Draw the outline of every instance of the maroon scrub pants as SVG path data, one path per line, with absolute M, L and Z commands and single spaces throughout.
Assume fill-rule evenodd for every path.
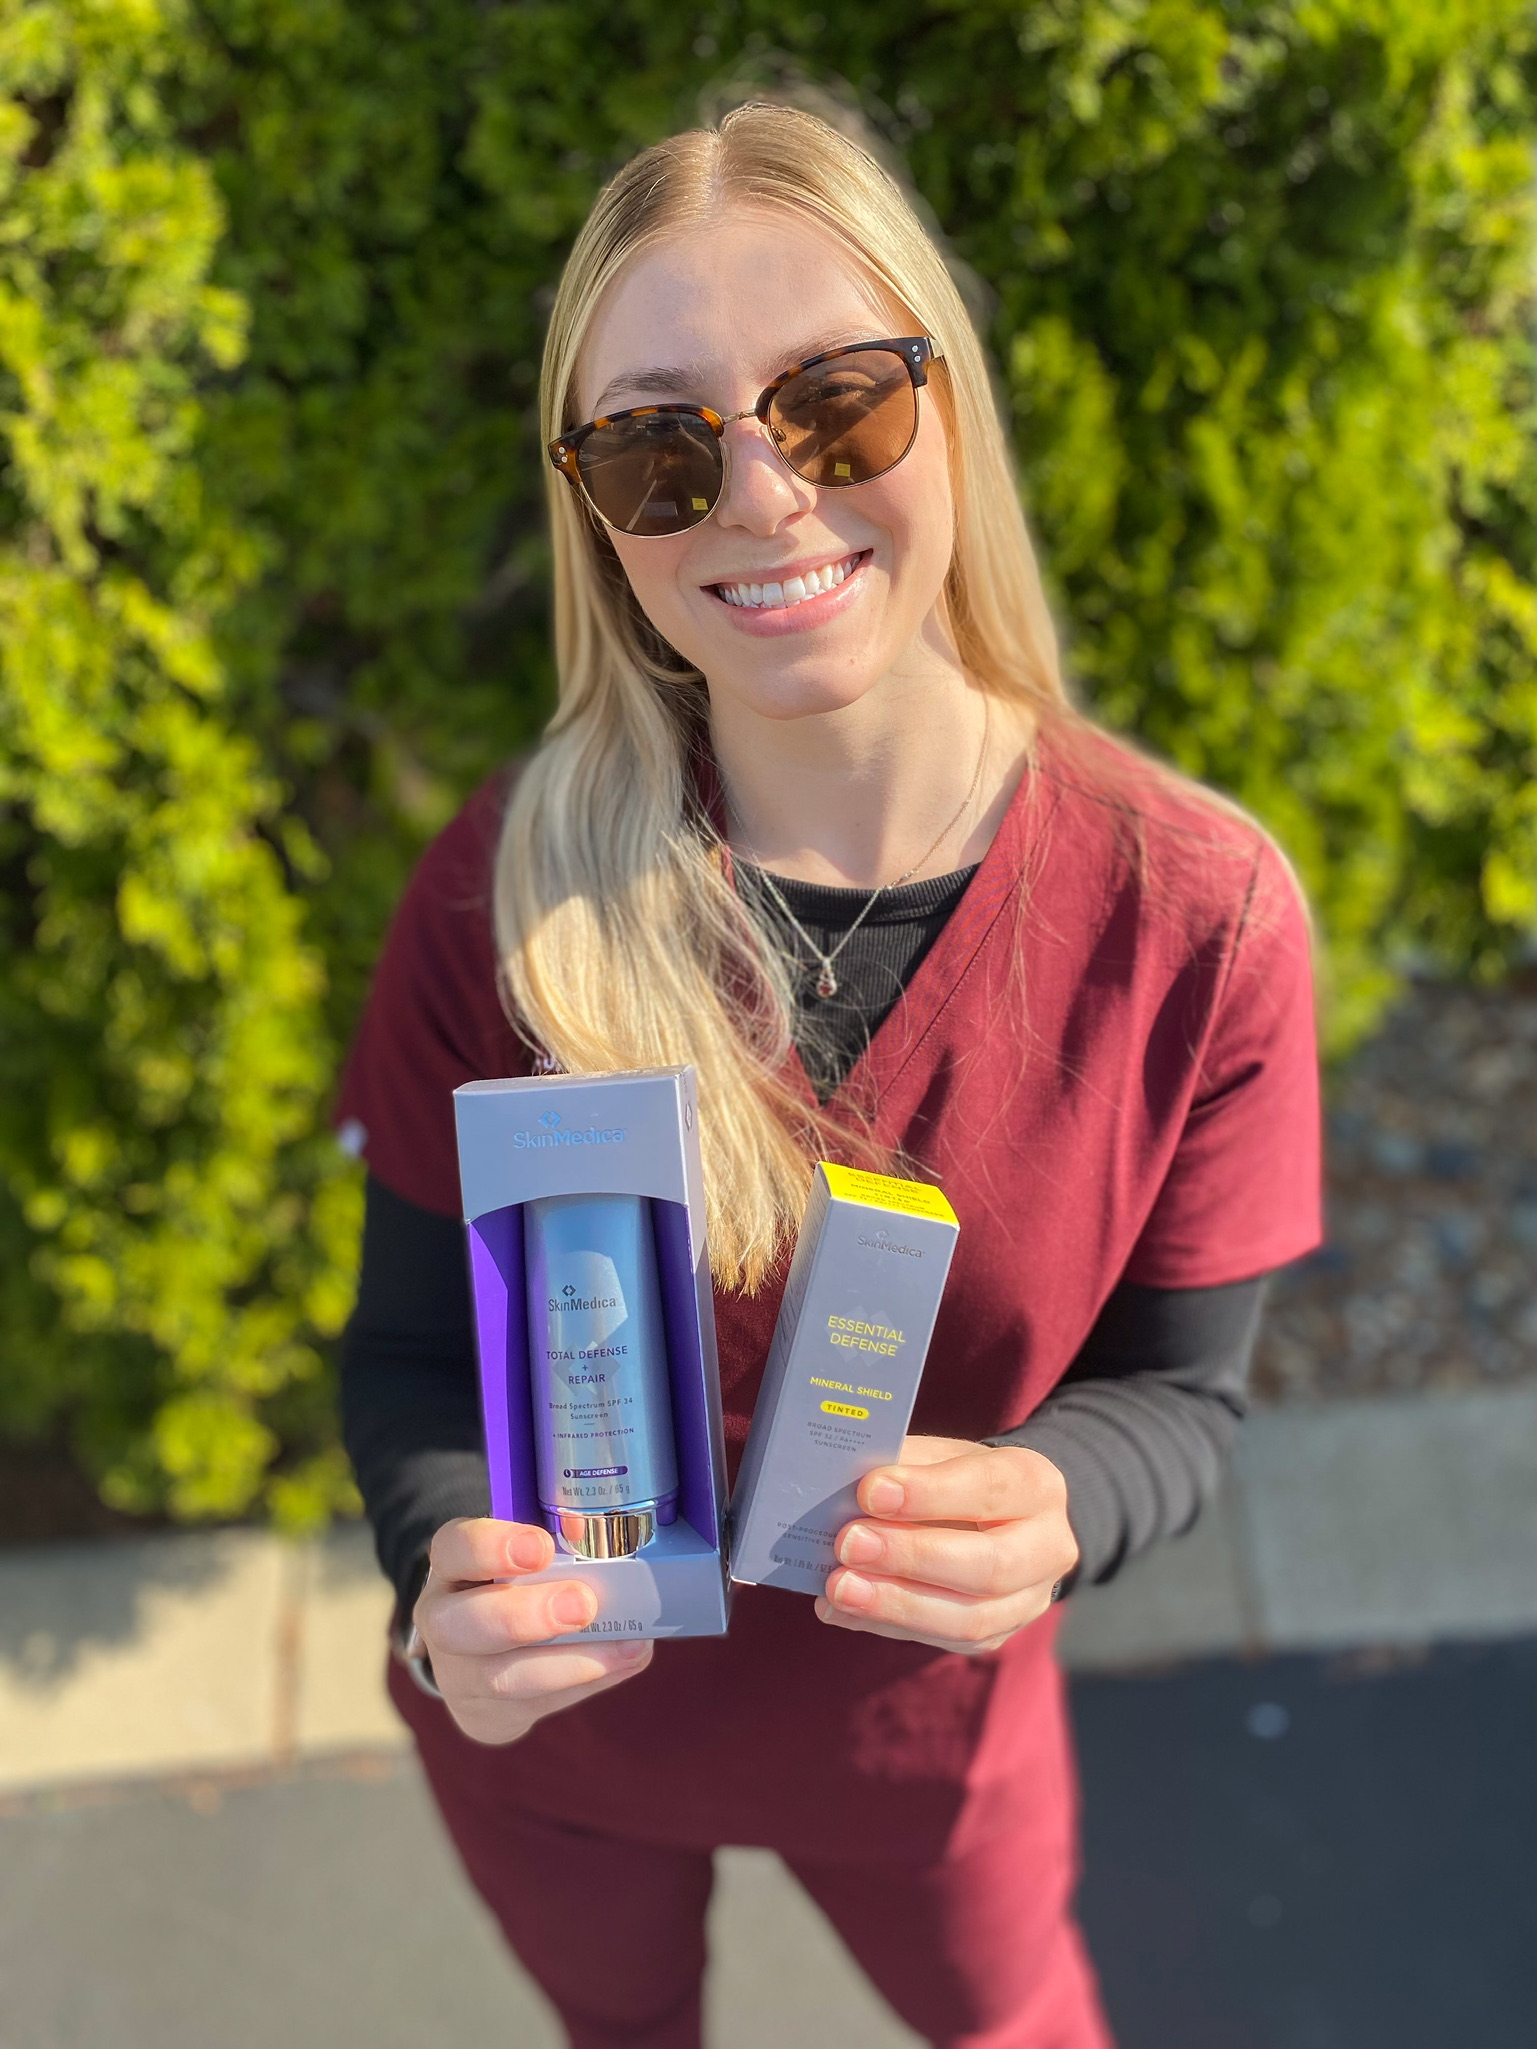
M 535 1815 L 499 1796 L 494 1769 L 466 1770 L 476 1753 L 442 1708 L 424 1701 L 396 1667 L 390 1689 L 413 1731 L 435 1798 L 472 1881 L 497 1917 L 511 1946 L 560 2014 L 575 2049 L 700 2049 L 704 1928 L 713 1870 L 709 1846 L 659 1845 L 600 1834 Z M 1113 2049 L 1071 1905 L 1072 1870 L 1042 1870 L 1006 1830 L 936 1863 L 912 1866 L 892 1859 L 815 1860 L 780 1852 L 887 2002 L 920 2036 L 943 2049 Z

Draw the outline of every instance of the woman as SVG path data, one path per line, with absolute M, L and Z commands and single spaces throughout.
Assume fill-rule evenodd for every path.
M 570 259 L 550 323 L 543 394 L 552 470 L 560 705 L 537 754 L 483 791 L 427 854 L 396 919 L 341 1097 L 371 1167 L 363 1277 L 344 1370 L 348 1438 L 424 1691 L 397 1665 L 390 1683 L 471 1875 L 582 2048 L 698 2045 L 702 1926 L 715 1844 L 769 1844 L 790 1863 L 896 2010 L 929 2041 L 981 2049 L 1086 2049 L 1109 2041 L 1073 1919 L 1073 1773 L 1053 1642 L 1055 1597 L 1194 1519 L 1237 1421 L 1265 1273 L 1317 1241 L 1317 1112 L 1306 921 L 1280 858 L 1246 819 L 1111 742 L 1070 711 L 978 344 L 942 262 L 895 185 L 857 147 L 808 115 L 758 104 L 644 153 L 602 193 Z M 553 1558 L 547 1533 L 485 1518 L 449 1091 L 470 1077 L 688 1063 L 698 1067 L 728 1443 L 740 1452 L 814 1158 L 894 1162 L 943 1184 L 962 1220 L 958 1251 L 903 1462 L 868 1477 L 823 1598 L 744 1588 L 724 1641 L 551 1646 L 590 1618 L 591 1595 L 575 1583 L 517 1584 Z

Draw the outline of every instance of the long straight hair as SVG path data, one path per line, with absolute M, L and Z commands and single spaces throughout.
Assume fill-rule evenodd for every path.
M 497 860 L 495 918 L 508 992 L 520 1028 L 565 1070 L 578 1073 L 689 1063 L 697 1069 L 712 1270 L 721 1286 L 754 1289 L 799 1216 L 814 1159 L 859 1145 L 846 1116 L 824 1116 L 784 1079 L 793 993 L 779 953 L 735 891 L 700 790 L 708 703 L 703 678 L 661 639 L 642 613 L 602 530 L 553 470 L 548 479 L 554 574 L 558 709 L 510 797 Z M 577 363 L 598 303 L 637 251 L 738 209 L 784 211 L 816 224 L 843 244 L 853 266 L 937 342 L 944 361 L 929 385 L 945 419 L 955 508 L 954 547 L 941 601 L 958 660 L 974 684 L 1035 721 L 1066 708 L 1057 644 L 979 341 L 942 257 L 895 180 L 860 147 L 811 113 L 750 102 L 711 127 L 680 134 L 639 154 L 601 191 L 568 259 L 553 308 L 541 376 L 543 438 L 550 441 L 575 422 Z

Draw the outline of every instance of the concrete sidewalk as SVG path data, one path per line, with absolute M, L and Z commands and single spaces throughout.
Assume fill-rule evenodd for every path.
M 1419 1644 L 1537 1632 L 1537 1388 L 1506 1392 L 1376 1399 L 1260 1413 L 1247 1427 L 1223 1501 L 1188 1537 L 1162 1547 L 1107 1587 L 1074 1597 L 1065 1632 L 1066 1660 L 1078 1671 L 1110 1671 L 1217 1654 Z M 396 1750 L 403 1739 L 379 1683 L 388 1595 L 374 1567 L 366 1533 L 351 1527 L 304 1547 L 255 1532 L 194 1533 L 0 1553 L 0 1792 L 167 1775 L 289 1769 L 306 1760 Z
M 1367 2036 L 1333 2025 L 1354 1998 L 1376 2013 L 1376 1986 L 1417 1910 L 1426 1970 L 1474 1971 L 1496 2018 L 1525 2011 L 1523 1809 L 1510 1807 L 1529 1709 L 1531 1646 L 1491 1642 L 1464 1683 L 1431 1661 L 1425 1683 L 1451 1689 L 1440 1722 L 1482 1729 L 1480 1745 L 1454 1747 L 1478 1799 L 1457 1781 L 1430 1856 L 1463 1855 L 1467 1873 L 1515 1869 L 1516 1883 L 1467 1891 L 1472 1933 L 1448 1951 L 1443 1903 L 1382 1833 L 1381 1815 L 1422 1815 L 1424 1755 L 1447 1737 L 1398 1680 L 1343 1687 L 1331 1667 L 1420 1671 L 1416 1645 L 1537 1633 L 1537 1390 L 1274 1411 L 1253 1421 L 1219 1509 L 1106 1588 L 1074 1597 L 1065 1635 L 1083 1758 L 1091 1865 L 1084 1907 L 1127 2049 L 1278 2049 Z M 485 2039 L 556 2049 L 562 2030 L 459 1874 L 380 1685 L 387 1598 L 361 1531 L 302 1547 L 241 1530 L 0 1553 L 0 2041 L 5 2049 L 419 2049 L 427 2042 Z M 725 2049 L 919 2049 L 805 1894 L 767 1851 L 719 1851 L 710 1926 L 707 2040 Z M 1150 1964 L 1127 1937 L 1117 1902 L 1125 1891 L 1139 1931 L 1150 1873 L 1170 1919 Z M 1234 2012 L 1197 2041 L 1186 2023 L 1205 2009 L 1223 1957 Z M 1331 1979 L 1307 1903 L 1344 1938 L 1350 1967 Z M 1444 2049 L 1432 2001 L 1420 2032 L 1394 2036 L 1396 2049 Z M 1138 1758 L 1152 1775 L 1130 1799 L 1116 1776 Z M 1216 1961 L 1187 1941 L 1192 1911 L 1221 1951 Z M 1520 1842 L 1491 1862 L 1490 1813 Z M 1344 1648 L 1352 1656 L 1308 1662 L 1259 1654 Z M 1517 2049 L 1520 2025 L 1479 2035 L 1487 2049 Z M 1364 1908 L 1379 1896 L 1393 1905 L 1385 1936 Z M 1274 1738 L 1294 1725 L 1301 1744 L 1294 1765 Z M 1317 1874 L 1345 1855 L 1332 1894 Z

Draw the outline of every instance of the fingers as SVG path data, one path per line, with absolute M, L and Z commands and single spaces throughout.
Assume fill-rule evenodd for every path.
M 442 1663 L 450 1677 L 460 1676 L 466 1683 L 454 1689 L 461 1699 L 477 1698 L 487 1701 L 516 1701 L 535 1706 L 551 1697 L 608 1684 L 641 1669 L 649 1662 L 653 1647 L 649 1640 L 620 1643 L 553 1645 L 522 1650 L 499 1658 L 484 1658 L 468 1661 L 446 1654 Z M 454 1672 L 469 1662 L 477 1668 L 472 1673 Z M 434 1675 L 443 1686 L 443 1676 L 434 1658 Z
M 434 1536 L 428 1557 L 434 1578 L 452 1584 L 472 1584 L 540 1570 L 554 1562 L 554 1542 L 548 1532 L 536 1526 L 485 1518 L 458 1519 L 443 1525 Z
M 840 1533 L 836 1548 L 840 1562 L 863 1576 L 903 1580 L 967 1596 L 987 1598 L 1008 1597 L 1043 1581 L 1049 1586 L 1070 1569 L 1074 1561 L 1060 1517 L 1037 1515 L 1027 1518 L 959 1529 L 930 1524 L 898 1524 L 874 1520 L 851 1523 Z
M 902 1463 L 868 1474 L 858 1490 L 863 1516 L 840 1532 L 836 1547 L 840 1562 L 816 1608 L 821 1619 L 835 1626 L 966 1652 L 991 1651 L 1047 1609 L 1053 1585 L 1077 1562 L 1077 1545 L 1067 1518 L 1065 1481 L 1052 1462 L 1024 1448 L 970 1446 L 953 1440 L 909 1439 Z
M 554 1545 L 547 1532 L 534 1526 L 483 1518 L 458 1520 L 439 1529 L 430 1548 L 428 1576 L 413 1616 L 430 1655 L 434 1678 L 455 1721 L 474 1741 L 499 1745 L 518 1740 L 543 1715 L 571 1705 L 639 1673 L 651 1660 L 650 1641 L 552 1642 L 593 1622 L 600 1606 L 597 1592 L 578 1579 L 528 1583 L 526 1576 L 554 1563 Z
M 446 1657 L 441 1664 L 434 1658 L 434 1673 L 454 1720 L 471 1739 L 492 1745 L 516 1741 L 546 1714 L 566 1708 L 608 1690 L 643 1671 L 650 1662 L 655 1646 L 648 1640 L 617 1643 L 562 1645 L 520 1650 L 499 1659 Z
M 1050 1606 L 1049 1583 L 1002 1598 L 979 1600 L 932 1587 L 891 1580 L 869 1580 L 841 1569 L 830 1576 L 827 1593 L 816 1600 L 818 1618 L 830 1625 L 902 1640 L 923 1642 L 940 1649 L 975 1655 L 996 1649 Z
M 553 1539 L 539 1527 L 486 1519 L 461 1519 L 443 1526 L 432 1540 L 429 1575 L 414 1616 L 436 1666 L 443 1657 L 492 1657 L 547 1642 L 568 1632 L 585 1628 L 595 1618 L 599 1603 L 595 1591 L 577 1579 L 520 1585 L 515 1576 L 546 1569 L 554 1560 Z
M 976 1439 L 969 1440 L 918 1434 L 910 1434 L 904 1438 L 902 1449 L 895 1463 L 899 1465 L 925 1465 L 976 1451 L 979 1447 Z
M 467 1585 L 438 1582 L 434 1573 L 416 1607 L 416 1622 L 436 1664 L 440 1655 L 488 1656 L 546 1643 L 570 1631 L 585 1628 L 596 1616 L 599 1598 L 591 1588 L 576 1580 L 523 1585 L 503 1581 Z
M 1061 1473 L 1047 1458 L 1022 1447 L 995 1447 L 978 1445 L 930 1463 L 910 1462 L 879 1468 L 865 1477 L 858 1489 L 859 1505 L 866 1515 L 909 1522 L 923 1521 L 978 1523 L 1018 1519 L 1064 1509 L 1067 1491 Z
M 504 1698 L 534 1699 L 573 1690 L 600 1688 L 639 1671 L 651 1661 L 655 1644 L 649 1639 L 610 1643 L 555 1645 L 530 1650 L 488 1665 L 486 1676 L 488 1694 Z

